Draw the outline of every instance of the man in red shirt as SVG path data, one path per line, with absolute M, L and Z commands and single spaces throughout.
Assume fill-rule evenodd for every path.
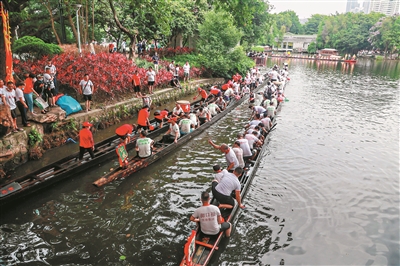
M 138 98 L 142 97 L 141 90 L 140 88 L 141 84 L 140 76 L 137 69 L 136 71 L 135 69 L 135 71 L 132 77 L 132 84 L 134 87 L 134 91 L 136 95 L 137 99 Z
M 149 110 L 149 106 L 145 105 L 146 106 L 143 106 L 141 110 L 140 110 L 138 114 L 138 118 L 137 122 L 138 126 L 137 127 L 138 133 L 140 133 L 141 129 L 148 130 L 149 130 L 150 123 L 149 118 L 150 115 Z
M 208 97 L 208 96 L 207 92 L 203 89 L 199 87 L 198 90 L 198 95 L 197 95 L 192 99 L 194 100 L 199 96 L 201 95 L 203 103 L 204 102 L 205 102 Z
M 160 111 L 158 115 L 155 114 L 154 119 L 155 117 L 156 122 L 159 123 L 159 128 L 162 128 L 164 120 L 165 119 L 169 119 L 169 110 L 167 109 L 163 109 L 165 110 Z
M 126 144 L 130 142 L 130 137 L 132 136 L 133 132 L 136 128 L 136 125 L 132 124 L 134 125 L 128 124 L 124 124 L 116 129 L 116 135 L 120 137 L 122 142 L 123 141 Z
M 94 156 L 94 142 L 92 133 L 90 129 L 92 125 L 88 122 L 84 122 L 83 124 L 83 128 L 80 130 L 79 135 L 80 150 L 79 155 L 79 160 L 83 160 L 83 156 L 86 151 L 89 152 L 90 155 L 93 160 Z
M 242 77 L 239 73 L 235 73 L 237 74 L 233 75 L 232 79 L 236 82 L 240 82 L 242 78 Z

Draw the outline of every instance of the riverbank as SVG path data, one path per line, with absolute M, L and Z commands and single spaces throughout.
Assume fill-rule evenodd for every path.
M 29 160 L 36 160 L 41 158 L 46 151 L 65 145 L 68 139 L 77 140 L 79 131 L 81 127 L 82 122 L 87 121 L 92 122 L 94 132 L 104 129 L 128 119 L 132 118 L 142 106 L 142 100 L 137 98 L 130 98 L 117 102 L 109 101 L 106 103 L 95 103 L 91 111 L 72 114 L 66 117 L 65 112 L 59 107 L 54 107 L 47 115 L 39 114 L 30 118 L 31 127 L 25 127 L 23 131 L 6 136 L 0 139 L 0 178 L 6 177 L 8 172 L 25 163 Z M 152 108 L 159 109 L 168 102 L 179 99 L 189 94 L 193 94 L 198 87 L 208 87 L 212 84 L 222 84 L 225 80 L 221 78 L 209 78 L 205 79 L 195 79 L 183 85 L 183 89 L 167 88 L 156 90 L 154 95 L 151 96 L 153 101 Z

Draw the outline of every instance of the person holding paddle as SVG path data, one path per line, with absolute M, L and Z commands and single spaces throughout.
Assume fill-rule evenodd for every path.
M 142 129 L 147 131 L 148 130 L 149 130 L 150 123 L 149 118 L 150 114 L 149 111 L 149 107 L 150 106 L 146 105 L 142 107 L 138 114 L 137 124 L 138 124 L 137 128 L 138 132 L 141 132 Z
M 121 141 L 125 142 L 125 144 L 129 143 L 130 141 L 131 136 L 133 135 L 133 131 L 136 129 L 136 125 L 132 124 L 124 124 L 116 129 L 115 134 L 120 137 Z

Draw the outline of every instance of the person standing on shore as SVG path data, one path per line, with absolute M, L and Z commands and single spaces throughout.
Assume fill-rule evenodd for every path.
M 135 96 L 138 98 L 140 98 L 142 96 L 141 91 L 141 87 L 140 89 L 141 83 L 141 81 L 140 76 L 138 72 L 138 70 L 135 70 L 133 75 L 132 78 L 132 84 L 134 87 Z
M 183 68 L 184 72 L 184 82 L 189 81 L 190 70 L 190 66 L 188 61 L 184 64 Z
M 153 67 L 149 67 L 148 71 L 146 73 L 147 79 L 148 77 L 148 82 L 149 94 L 154 94 L 153 91 L 155 80 L 156 73 L 155 72 L 152 68 Z
M 156 51 L 152 58 L 154 65 L 154 69 L 156 73 L 158 73 L 159 63 L 159 58 L 157 53 Z
M 28 108 L 28 105 L 25 103 L 24 94 L 23 92 L 25 84 L 21 82 L 18 82 L 15 90 L 16 98 L 16 104 L 20 112 L 23 126 L 25 127 L 29 127 L 31 126 L 28 122 L 26 112 Z
M 93 135 L 90 129 L 93 125 L 89 122 L 85 122 L 81 125 L 84 127 L 80 130 L 79 135 L 79 144 L 80 148 L 79 155 L 79 160 L 82 160 L 85 153 L 85 152 L 89 152 L 91 158 L 93 159 L 95 158 L 94 151 L 94 144 Z
M 91 111 L 90 106 L 92 99 L 92 95 L 94 92 L 94 86 L 92 82 L 89 78 L 89 74 L 85 74 L 83 80 L 79 83 L 80 89 L 80 93 L 84 95 L 83 96 L 85 101 L 86 112 Z

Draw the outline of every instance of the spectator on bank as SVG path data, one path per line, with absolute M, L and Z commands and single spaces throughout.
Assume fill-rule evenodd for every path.
M 141 78 L 139 74 L 138 70 L 135 70 L 135 71 L 132 77 L 132 84 L 134 87 L 135 96 L 138 98 L 140 98 L 142 96 L 141 91 Z
M 149 67 L 148 71 L 146 73 L 147 79 L 148 77 L 148 82 L 149 94 L 154 94 L 153 91 L 155 80 L 156 73 L 155 72 L 152 68 L 153 67 Z
M 33 116 L 36 115 L 33 110 L 34 105 L 33 104 L 33 94 L 35 94 L 37 98 L 39 95 L 34 89 L 34 85 L 33 78 L 35 78 L 35 76 L 34 75 L 30 73 L 31 74 L 25 74 L 25 87 L 23 91 L 26 104 L 28 105 L 28 109 L 29 113 Z
M 188 61 L 187 60 L 183 67 L 184 75 L 184 82 L 189 81 L 190 70 L 190 66 Z
M 89 74 L 85 74 L 83 79 L 79 84 L 79 88 L 80 92 L 83 96 L 85 101 L 86 112 L 91 111 L 90 106 L 92 100 L 92 96 L 95 90 L 94 86 L 92 82 L 89 78 Z
M 29 127 L 31 126 L 28 122 L 26 112 L 28 108 L 28 106 L 25 101 L 23 92 L 25 84 L 21 82 L 18 82 L 15 90 L 16 100 L 16 104 L 20 112 L 23 126 L 25 127 Z

